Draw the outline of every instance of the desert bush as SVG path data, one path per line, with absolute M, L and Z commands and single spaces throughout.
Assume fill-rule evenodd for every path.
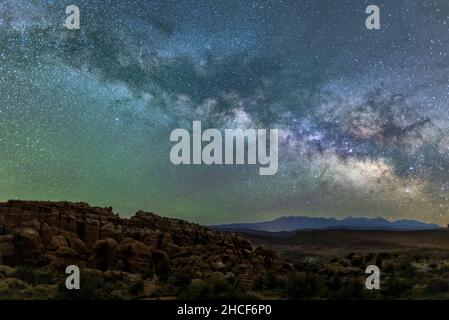
M 445 273 L 449 272 L 449 266 L 447 265 L 440 265 L 438 269 L 438 271 Z
M 49 284 L 54 282 L 54 278 L 52 274 L 43 270 L 39 270 L 32 267 L 25 266 L 24 266 L 17 267 L 12 276 L 15 278 L 19 279 L 31 284 Z
M 446 294 L 448 291 L 449 293 L 449 281 L 445 279 L 435 279 L 429 283 L 427 287 L 426 292 L 430 294 Z
M 382 290 L 382 294 L 384 298 L 389 299 L 396 299 L 405 298 L 409 295 L 410 291 L 413 287 L 413 285 L 410 280 L 402 279 L 396 277 L 392 277 L 386 281 L 385 287 Z
M 399 273 L 401 277 L 408 278 L 414 277 L 416 274 L 416 269 L 409 261 L 405 260 L 400 262 L 397 272 Z
M 338 276 L 332 275 L 334 276 L 330 276 L 327 280 L 326 278 L 325 284 L 327 288 L 329 291 L 333 291 L 335 292 L 340 290 L 342 286 L 342 281 L 340 276 Z
M 380 269 L 383 265 L 383 260 L 386 259 L 382 256 L 384 255 L 378 254 L 377 253 L 375 261 L 375 265 L 379 267 Z
M 112 279 L 108 280 L 94 273 L 82 271 L 80 275 L 81 281 L 81 285 L 79 290 L 67 290 L 65 283 L 65 278 L 60 282 L 57 288 L 57 292 L 54 298 L 57 300 L 111 300 L 119 298 L 114 294 L 115 290 L 122 288 L 122 282 Z
M 363 265 L 363 258 L 359 256 L 353 256 L 351 260 L 350 259 L 351 263 L 351 266 L 354 267 L 361 268 Z
M 353 257 L 357 255 L 356 254 L 351 252 L 352 253 L 347 254 L 346 259 L 351 260 L 352 260 Z
M 257 278 L 254 283 L 254 289 L 257 290 L 270 290 L 282 288 L 285 288 L 285 283 L 283 279 L 273 272 L 268 270 L 265 274 Z
M 332 282 L 328 282 L 328 289 L 329 287 L 328 297 L 329 299 L 346 300 L 360 300 L 366 298 L 366 294 L 364 284 L 362 280 L 358 278 L 350 279 L 335 277 Z
M 351 266 L 351 264 L 350 260 L 346 259 L 348 258 L 344 258 L 340 260 L 340 265 L 343 267 L 347 267 Z
M 234 286 L 224 279 L 212 279 L 207 281 L 197 281 L 192 283 L 188 286 L 181 290 L 178 294 L 178 299 L 193 300 L 221 300 L 234 299 L 238 300 L 253 299 L 255 298 L 248 294 L 240 287 Z
M 376 254 L 372 253 L 368 253 L 364 258 L 364 264 L 368 265 L 369 264 L 373 264 L 373 263 L 379 266 L 376 262 L 377 258 Z
M 151 270 L 144 272 L 141 274 L 143 279 L 153 280 L 154 278 L 154 272 Z
M 153 298 L 164 297 L 170 297 L 177 296 L 179 289 L 169 284 L 164 284 L 160 286 L 157 289 L 152 292 L 150 296 Z
M 176 287 L 184 287 L 190 285 L 192 281 L 192 278 L 191 274 L 182 272 L 177 272 L 168 278 L 168 283 Z
M 429 264 L 429 267 L 434 270 L 438 268 L 438 264 L 434 262 L 433 262 Z
M 379 252 L 378 254 L 377 252 L 376 259 L 379 259 L 381 261 L 387 260 L 396 256 L 397 255 L 385 252 Z
M 425 260 L 425 256 L 422 254 L 414 254 L 412 258 L 413 260 L 418 262 L 423 260 L 424 258 Z
M 144 291 L 144 282 L 142 281 L 137 281 L 129 286 L 128 291 L 129 294 L 135 296 L 142 294 Z
M 286 291 L 288 299 L 313 299 L 318 297 L 322 297 L 325 293 L 325 286 L 324 281 L 315 274 L 297 273 L 292 275 L 288 278 L 287 283 Z
M 387 263 L 383 263 L 382 267 L 382 271 L 386 273 L 393 273 L 397 271 L 398 269 L 398 265 L 392 262 L 385 262 Z

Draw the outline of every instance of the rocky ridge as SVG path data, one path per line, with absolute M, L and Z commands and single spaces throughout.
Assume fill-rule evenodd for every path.
M 85 203 L 26 201 L 11 200 L 0 204 L 0 265 L 41 267 L 46 266 L 62 271 L 69 265 L 74 264 L 82 268 L 90 268 L 104 271 L 113 270 L 134 273 L 154 274 L 159 277 L 168 276 L 176 272 L 186 272 L 199 279 L 206 279 L 210 276 L 220 274 L 226 277 L 234 278 L 244 286 L 250 287 L 256 279 L 270 271 L 280 275 L 285 274 L 292 270 L 292 266 L 286 262 L 273 251 L 260 247 L 254 248 L 248 240 L 236 234 L 211 230 L 206 227 L 180 220 L 161 217 L 151 213 L 140 211 L 130 218 L 126 219 L 113 212 L 111 208 L 92 207 Z

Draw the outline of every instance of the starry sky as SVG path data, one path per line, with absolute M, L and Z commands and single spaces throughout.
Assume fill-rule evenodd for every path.
M 334 217 L 358 216 L 394 219 L 410 218 L 445 224 L 449 223 L 449 56 L 449 2 L 442 0 L 351 1 L 347 0 L 225 0 L 73 0 L 0 0 L 0 200 L 23 199 L 86 201 L 93 205 L 110 206 L 125 217 L 140 209 L 205 224 L 261 221 L 285 215 L 300 215 Z M 259 176 L 258 166 L 175 166 L 170 161 L 170 132 L 176 128 L 191 128 L 193 120 L 201 120 L 204 128 L 279 128 L 279 170 L 275 176 Z M 76 4 L 81 9 L 81 30 L 67 30 L 64 26 L 66 5 Z M 371 4 L 379 5 L 381 12 L 381 30 L 367 30 L 365 8 Z

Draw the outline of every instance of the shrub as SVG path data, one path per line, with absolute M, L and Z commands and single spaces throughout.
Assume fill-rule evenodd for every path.
M 152 298 L 172 296 L 176 296 L 179 290 L 175 287 L 169 284 L 164 284 L 160 286 L 149 295 L 152 297 Z
M 142 273 L 143 280 L 144 279 L 153 280 L 154 278 L 154 273 L 151 269 L 150 271 L 146 271 Z
M 330 278 L 326 280 L 326 287 L 331 291 L 335 291 L 335 292 L 340 290 L 343 284 L 342 283 L 341 277 L 333 275 L 335 276 L 328 277 Z
M 378 266 L 380 269 L 383 266 L 382 261 L 383 263 L 382 257 L 383 256 L 379 254 L 376 256 L 375 265 Z
M 317 297 L 321 296 L 325 288 L 324 282 L 316 274 L 297 273 L 292 275 L 288 278 L 286 291 L 289 299 L 313 299 Z
M 60 282 L 57 288 L 57 292 L 54 298 L 58 300 L 108 300 L 117 299 L 117 295 L 114 295 L 114 290 L 121 288 L 121 283 L 113 279 L 111 281 L 107 281 L 102 277 L 94 273 L 81 271 L 81 284 L 79 290 L 67 290 L 65 283 L 65 278 Z
M 143 281 L 139 281 L 134 283 L 128 288 L 128 293 L 131 295 L 136 296 L 142 294 L 144 291 L 144 283 Z
M 169 277 L 168 279 L 168 283 L 176 287 L 184 287 L 190 285 L 192 281 L 192 277 L 191 274 L 187 273 L 177 272 L 176 273 Z
M 190 285 L 181 290 L 178 294 L 178 299 L 193 300 L 220 300 L 235 299 L 239 300 L 250 299 L 255 299 L 248 294 L 240 287 L 234 286 L 224 279 L 213 279 L 206 281 L 199 281 L 191 283 Z
M 361 279 L 357 278 L 351 279 L 346 279 L 334 278 L 329 285 L 329 290 L 328 295 L 329 299 L 346 300 L 358 300 L 365 299 L 366 295 L 364 283 Z
M 363 258 L 359 256 L 353 256 L 350 261 L 351 261 L 351 266 L 354 267 L 361 268 L 363 265 Z
M 37 270 L 31 267 L 25 266 L 21 266 L 17 268 L 13 274 L 13 277 L 22 280 L 31 284 L 49 284 L 54 282 L 54 279 L 51 273 L 40 270 Z
M 398 266 L 395 263 L 391 262 L 386 262 L 388 263 L 383 263 L 382 267 L 382 271 L 386 273 L 393 273 L 397 271 L 398 270 Z
M 427 293 L 432 294 L 443 294 L 448 292 L 449 290 L 449 282 L 445 279 L 436 279 L 428 284 L 427 289 Z
M 413 286 L 411 282 L 405 279 L 401 279 L 394 277 L 392 277 L 386 281 L 386 285 L 382 291 L 383 295 L 384 298 L 397 299 L 402 298 L 406 298 L 409 292 L 412 288 Z
M 254 289 L 257 290 L 270 290 L 280 288 L 285 288 L 285 284 L 282 278 L 281 278 L 273 272 L 269 271 L 264 274 L 264 275 L 257 278 L 254 283 Z
M 366 298 L 366 294 L 365 290 L 364 283 L 360 278 L 356 278 L 354 279 L 345 279 L 339 282 L 339 290 L 332 292 L 329 296 L 329 298 L 333 299 L 356 300 L 360 300 Z
M 415 276 L 416 272 L 416 268 L 408 261 L 403 261 L 399 264 L 398 269 L 399 274 L 405 278 L 411 278 Z

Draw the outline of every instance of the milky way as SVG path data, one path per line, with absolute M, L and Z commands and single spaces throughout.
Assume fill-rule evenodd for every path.
M 381 216 L 392 219 L 411 218 L 446 224 L 449 220 L 449 57 L 449 4 L 446 0 L 404 1 L 306 1 L 296 0 L 220 1 L 200 0 L 178 1 L 74 0 L 81 11 L 81 30 L 67 30 L 64 26 L 66 1 L 0 0 L 0 201 L 12 198 L 85 201 L 94 205 L 111 206 L 125 216 L 141 209 L 204 223 L 258 221 L 288 215 L 333 216 Z M 176 128 L 190 128 L 193 120 L 201 120 L 205 128 L 278 128 L 280 137 L 279 172 L 273 176 L 259 176 L 257 166 L 174 166 L 169 159 L 171 131 Z M 367 30 L 365 8 L 373 2 L 381 8 L 381 30 Z

